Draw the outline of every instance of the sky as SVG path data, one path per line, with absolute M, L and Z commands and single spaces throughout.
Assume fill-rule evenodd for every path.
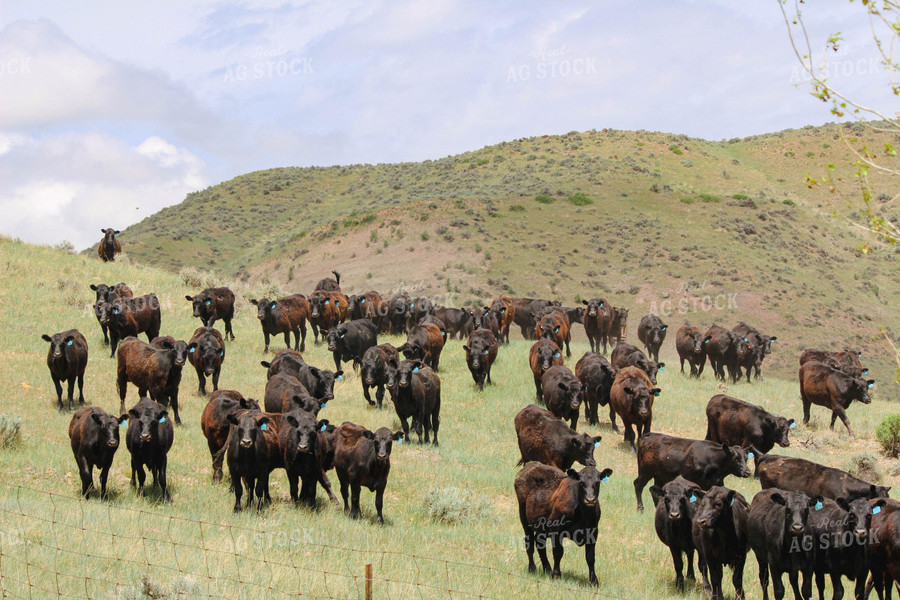
M 439 158 L 522 137 L 606 128 L 656 130 L 718 140 L 833 122 L 827 106 L 812 98 L 789 39 L 778 0 L 646 0 L 639 3 L 515 0 L 490 2 L 449 0 L 268 2 L 162 1 L 151 3 L 2 0 L 0 26 L 0 233 L 42 244 L 73 243 L 78 250 L 99 241 L 101 228 L 123 228 L 183 200 L 186 194 L 251 171 L 275 167 L 416 161 Z M 832 83 L 859 100 L 896 115 L 896 99 L 889 95 L 883 70 L 878 67 L 868 23 L 857 1 L 822 0 L 806 4 L 804 15 L 816 61 L 828 60 Z M 840 52 L 826 52 L 825 39 L 838 30 L 844 39 Z

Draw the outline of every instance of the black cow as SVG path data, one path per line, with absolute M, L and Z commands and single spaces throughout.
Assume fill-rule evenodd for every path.
M 233 390 L 219 390 L 212 393 L 208 402 L 201 415 L 201 430 L 207 440 L 212 462 L 214 484 L 220 482 L 223 476 L 222 468 L 228 435 L 231 425 L 227 418 L 229 414 L 237 414 L 246 411 L 260 412 L 260 407 L 256 400 L 244 398 L 241 393 Z
M 680 328 L 676 333 L 676 349 L 679 356 L 681 367 L 681 373 L 684 374 L 684 364 L 687 359 L 690 369 L 690 376 L 699 378 L 703 371 L 707 357 L 703 334 L 696 327 L 686 324 Z
M 188 361 L 194 366 L 199 382 L 198 393 L 203 396 L 207 395 L 206 386 L 206 376 L 212 376 L 213 390 L 218 390 L 218 383 L 225 356 L 225 341 L 221 333 L 210 326 L 196 329 L 188 344 Z
M 83 384 L 85 372 L 88 360 L 88 346 L 84 336 L 77 330 L 73 329 L 50 336 L 46 334 L 42 335 L 43 340 L 50 343 L 47 358 L 47 363 L 57 394 L 57 410 L 63 410 L 61 381 L 66 381 L 68 388 L 68 400 L 69 410 L 74 410 L 74 387 L 77 379 L 79 391 L 79 403 L 84 406 Z
M 364 354 L 361 362 L 360 379 L 362 385 L 364 396 L 370 406 L 376 405 L 370 397 L 370 388 L 377 387 L 376 391 L 377 408 L 381 410 L 386 386 L 389 380 L 388 369 L 388 362 L 392 361 L 399 362 L 399 354 L 396 348 L 388 343 L 370 347 Z
M 439 362 L 445 341 L 445 335 L 435 323 L 424 323 L 410 328 L 406 343 L 397 348 L 407 359 L 416 359 L 421 360 L 427 365 L 436 371 L 439 367 Z
M 375 492 L 375 505 L 377 513 L 377 522 L 383 526 L 383 497 L 390 469 L 390 456 L 394 440 L 401 444 L 404 437 L 403 432 L 395 432 L 383 427 L 374 432 L 352 423 L 345 422 L 334 432 L 334 466 L 339 478 L 345 513 L 348 509 L 351 518 L 356 519 L 360 514 L 359 500 L 361 487 L 364 486 Z M 350 494 L 352 504 L 348 504 L 348 490 Z
M 821 496 L 833 499 L 843 498 L 847 499 L 888 497 L 890 487 L 878 486 L 857 478 L 842 470 L 826 466 L 804 459 L 772 455 L 756 457 L 756 474 L 759 478 L 762 489 L 775 488 L 791 491 L 802 492 L 810 496 Z
M 170 338 L 157 341 L 157 345 L 147 344 L 136 338 L 127 338 L 118 350 L 117 371 L 117 385 L 120 401 L 120 412 L 125 413 L 125 398 L 127 394 L 127 385 L 130 381 L 138 388 L 139 396 L 143 398 L 149 393 L 150 398 L 168 407 L 171 402 L 175 416 L 175 422 L 180 424 L 177 401 L 177 394 L 172 394 L 173 390 L 177 392 L 177 382 L 180 382 L 180 371 L 176 374 L 174 370 L 182 369 L 187 355 L 187 346 L 183 341 L 176 344 Z
M 131 456 L 131 486 L 135 487 L 135 475 L 137 475 L 137 492 L 140 497 L 144 495 L 145 476 L 144 465 L 148 468 L 153 476 L 154 485 L 159 484 L 164 502 L 171 502 L 171 497 L 168 491 L 166 478 L 167 454 L 174 440 L 174 429 L 172 421 L 168 419 L 166 407 L 148 398 L 142 398 L 128 413 L 128 427 L 126 435 L 126 444 Z
M 808 520 L 812 510 L 823 502 L 821 497 L 811 498 L 802 493 L 775 489 L 764 489 L 753 498 L 748 518 L 747 533 L 749 545 L 756 556 L 759 568 L 759 578 L 764 598 L 768 598 L 768 582 L 771 575 L 776 600 L 783 598 L 785 590 L 782 578 L 783 573 L 787 572 L 796 599 L 810 598 L 814 565 L 814 547 L 804 546 L 804 541 L 809 534 Z M 804 577 L 803 587 L 801 592 L 798 577 L 802 573 Z
M 582 401 L 584 396 L 583 387 L 580 381 L 571 370 L 564 366 L 554 365 L 545 371 L 541 380 L 541 385 L 544 404 L 555 416 L 565 421 L 570 421 L 571 429 L 576 430 Z
M 228 287 L 219 287 L 217 288 L 208 288 L 193 296 L 186 295 L 185 298 L 192 303 L 194 317 L 199 318 L 204 326 L 213 327 L 217 319 L 222 319 L 225 324 L 225 340 L 230 334 L 232 342 L 235 339 L 231 324 L 234 314 L 235 295 Z
M 98 246 L 98 257 L 104 262 L 115 262 L 115 255 L 121 253 L 121 245 L 118 237 L 121 231 L 111 228 L 100 229 L 104 236 Z
M 311 412 L 317 415 L 321 408 L 328 407 L 326 402 L 320 402 L 309 393 L 307 389 L 296 377 L 283 373 L 279 373 L 268 379 L 265 390 L 264 403 L 265 411 L 272 413 L 287 413 L 297 408 Z
M 499 347 L 498 340 L 490 330 L 484 329 L 475 329 L 469 337 L 468 344 L 463 346 L 466 356 L 466 363 L 474 380 L 480 391 L 483 391 L 485 380 L 491 384 L 491 367 L 496 359 Z
M 653 361 L 659 362 L 659 350 L 665 340 L 668 325 L 664 324 L 658 316 L 653 314 L 648 314 L 641 318 L 638 327 L 638 338 L 644 345 Z
M 305 351 L 306 321 L 309 316 L 310 307 L 307 298 L 301 294 L 293 294 L 276 300 L 265 298 L 259 300 L 251 298 L 250 303 L 257 306 L 257 317 L 261 324 L 265 342 L 264 353 L 268 352 L 270 336 L 283 334 L 286 346 L 291 348 L 290 337 L 292 332 L 294 336 L 294 350 Z
M 390 362 L 388 387 L 391 389 L 393 402 L 405 436 L 409 437 L 410 428 L 407 424 L 407 419 L 412 417 L 412 428 L 417 432 L 419 445 L 423 443 L 422 433 L 424 428 L 424 442 L 429 443 L 429 432 L 433 432 L 433 445 L 438 446 L 439 417 L 441 400 L 441 382 L 433 370 L 418 360 L 405 360 L 398 363 Z
M 324 278 L 318 281 L 314 288 L 314 292 L 319 290 L 341 292 L 340 283 L 341 274 L 334 270 L 331 271 L 335 278 Z
M 716 325 L 712 325 L 704 337 L 704 342 L 708 359 L 716 377 L 724 381 L 726 368 L 733 383 L 737 382 L 741 375 L 740 366 L 745 360 L 751 351 L 748 343 L 741 336 Z
M 390 332 L 399 335 L 407 332 L 407 315 L 410 310 L 411 299 L 406 293 L 400 293 L 390 300 L 388 315 L 388 319 L 390 326 Z
M 119 341 L 131 336 L 137 337 L 141 333 L 145 333 L 149 342 L 159 336 L 161 324 L 161 313 L 159 300 L 155 293 L 132 298 L 117 298 L 113 301 L 104 302 L 99 308 L 101 324 L 106 324 L 109 330 L 110 344 L 110 358 L 115 357 Z
M 499 340 L 500 334 L 500 323 L 494 314 L 490 312 L 490 308 L 485 306 L 479 309 L 470 310 L 473 325 L 473 329 L 489 329 Z
M 703 494 L 700 487 L 680 476 L 661 487 L 653 485 L 649 490 L 656 506 L 655 519 L 655 529 L 658 537 L 669 549 L 672 556 L 676 579 L 676 589 L 684 593 L 683 554 L 687 556 L 687 576 L 689 580 L 694 581 L 693 557 L 695 549 L 692 536 L 692 527 L 693 519 Z
M 110 286 L 106 284 L 90 284 L 90 289 L 96 292 L 96 300 L 93 306 L 95 315 L 103 333 L 104 339 L 104 345 L 109 346 L 108 328 L 108 324 L 101 319 L 101 313 L 100 308 L 104 302 L 108 302 L 112 303 L 116 298 L 129 298 L 133 297 L 133 292 L 125 283 L 121 282 L 114 286 Z
M 318 455 L 319 445 L 318 432 L 327 429 L 328 420 L 317 420 L 315 415 L 304 410 L 293 410 L 283 416 L 283 422 L 279 430 L 279 445 L 283 453 L 283 460 L 289 483 L 290 498 L 293 504 L 299 502 L 314 508 L 316 501 L 316 487 L 322 476 L 321 459 Z M 302 486 L 298 491 L 298 479 Z
M 610 315 L 609 306 L 605 299 L 597 298 L 581 301 L 585 305 L 583 320 L 584 329 L 590 343 L 591 351 L 599 353 L 601 343 L 603 343 L 604 336 L 610 320 Z
M 752 364 L 755 372 L 755 378 L 761 381 L 761 364 L 765 356 L 769 355 L 771 351 L 771 344 L 777 340 L 777 336 L 770 336 L 761 333 L 753 327 L 742 321 L 731 330 L 746 339 L 754 350 L 754 360 Z
M 554 579 L 561 577 L 560 563 L 564 553 L 563 540 L 569 539 L 579 546 L 584 546 L 590 585 L 598 585 L 595 569 L 595 548 L 598 538 L 598 524 L 601 512 L 598 500 L 599 485 L 609 479 L 613 471 L 607 468 L 600 472 L 593 467 L 584 467 L 580 472 L 570 469 L 565 472 L 552 466 L 531 462 L 526 464 L 516 477 L 514 485 L 518 503 L 520 520 L 525 534 L 525 541 L 529 572 L 536 572 L 533 555 L 536 546 L 544 573 L 551 572 Z M 552 545 L 554 560 L 552 571 L 546 553 L 547 542 Z
M 513 322 L 519 326 L 524 339 L 535 339 L 539 336 L 534 332 L 539 319 L 538 315 L 542 314 L 543 309 L 554 304 L 554 303 L 548 300 L 527 298 L 511 298 L 515 309 Z
M 634 486 L 638 510 L 643 511 L 641 494 L 645 485 L 652 479 L 657 486 L 663 485 L 680 475 L 704 489 L 708 489 L 715 485 L 722 485 L 726 476 L 750 477 L 751 472 L 747 465 L 747 452 L 738 446 L 726 446 L 713 442 L 676 437 L 658 433 L 648 433 L 639 438 L 637 448 L 638 474 L 634 481 Z
M 593 455 L 595 447 L 601 442 L 601 436 L 592 437 L 584 433 L 577 433 L 563 421 L 548 411 L 532 404 L 522 409 L 516 416 L 514 421 L 521 458 L 517 464 L 521 465 L 531 461 L 537 461 L 564 470 L 570 468 L 576 461 L 586 466 L 597 466 Z
M 427 297 L 419 297 L 410 301 L 409 308 L 406 317 L 406 330 L 409 331 L 425 317 L 434 313 L 434 305 Z
M 732 580 L 735 590 L 735 598 L 744 599 L 742 579 L 748 546 L 747 535 L 748 515 L 750 508 L 744 496 L 734 490 L 719 486 L 713 486 L 703 497 L 694 517 L 692 529 L 692 537 L 699 556 L 699 569 L 703 578 L 704 587 L 711 592 L 712 600 L 724 600 L 722 585 L 723 565 L 730 565 L 734 571 Z
M 585 388 L 585 415 L 589 424 L 595 425 L 599 424 L 598 411 L 598 406 L 606 406 L 610 401 L 610 394 L 615 377 L 619 369 L 607 361 L 602 355 L 587 351 L 575 365 L 575 373 Z
M 236 413 L 228 413 L 226 418 L 233 427 L 227 439 L 227 461 L 235 495 L 234 512 L 240 512 L 243 489 L 245 486 L 248 496 L 246 505 L 249 509 L 255 495 L 258 500 L 257 511 L 261 510 L 267 493 L 272 453 L 278 450 L 277 437 L 265 435 L 270 423 L 270 417 L 263 413 L 247 411 Z
M 267 377 L 270 378 L 279 373 L 294 376 L 300 381 L 313 397 L 321 401 L 326 401 L 334 399 L 334 385 L 336 380 L 341 380 L 343 376 L 343 371 L 334 372 L 326 369 L 320 369 L 306 363 L 298 352 L 288 349 L 278 354 L 271 363 L 262 360 L 260 364 L 268 369 Z
M 188 344 L 183 340 L 177 340 L 171 336 L 161 336 L 154 339 L 150 345 L 158 350 L 174 350 L 174 360 L 168 372 L 168 376 L 165 385 L 165 392 L 168 397 L 168 401 L 176 415 L 175 424 L 180 424 L 180 417 L 178 413 L 180 384 L 183 372 L 183 367 L 188 360 L 189 354 Z
M 328 350 L 332 353 L 337 372 L 341 370 L 341 361 L 351 361 L 354 371 L 358 370 L 364 354 L 368 349 L 377 345 L 377 335 L 376 328 L 373 322 L 367 318 L 363 318 L 340 324 L 327 331 Z
M 706 439 L 728 445 L 737 445 L 744 448 L 753 447 L 764 453 L 768 452 L 777 444 L 787 448 L 790 444 L 788 433 L 795 425 L 794 420 L 771 414 L 763 408 L 723 394 L 717 394 L 711 398 L 706 409 L 707 421 L 708 425 Z
M 115 453 L 119 446 L 119 425 L 128 419 L 127 415 L 116 417 L 96 407 L 84 407 L 75 412 L 69 426 L 69 435 L 72 449 L 82 483 L 82 496 L 86 499 L 93 484 L 92 472 L 95 465 L 100 469 L 100 497 L 105 500 L 107 496 L 107 484 L 108 476 Z
M 448 337 L 462 339 L 470 334 L 474 330 L 474 326 L 471 313 L 467 310 L 437 306 L 434 311 L 434 316 L 444 324 Z

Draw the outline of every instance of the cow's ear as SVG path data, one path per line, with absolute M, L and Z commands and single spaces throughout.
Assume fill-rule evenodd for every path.
M 729 490 L 729 491 L 726 497 L 725 501 L 729 506 L 733 505 L 735 499 L 736 491 L 734 490 Z
M 598 435 L 598 436 L 593 437 L 593 441 L 595 446 L 599 445 L 602 439 L 602 436 Z
M 634 390 L 633 388 L 628 386 L 624 386 L 623 389 L 625 393 L 629 395 L 633 395 L 634 394 Z
M 404 434 L 402 431 L 397 431 L 390 438 L 394 441 L 402 441 Z
M 373 440 L 375 439 L 375 435 L 372 431 L 368 430 L 366 430 L 362 432 L 362 436 L 367 439 Z
M 570 468 L 566 472 L 567 476 L 572 479 L 578 481 L 580 480 L 580 474 L 575 470 Z
M 820 509 L 824 501 L 824 497 L 820 495 L 809 499 L 808 504 L 811 507 L 816 507 L 816 510 Z
M 117 235 L 121 234 L 120 233 L 120 231 L 119 230 L 115 230 L 114 234 L 115 233 Z
M 343 377 L 343 370 L 337 370 L 339 371 L 335 372 L 335 379 L 337 380 L 341 380 Z
M 567 384 L 563 382 L 559 382 L 558 384 L 558 388 L 563 391 L 567 391 L 569 389 L 568 388 Z
M 90 286 L 89 286 L 91 290 L 95 291 L 97 290 L 97 286 L 94 284 L 90 284 Z
M 665 497 L 665 493 L 663 489 L 656 485 L 652 485 L 649 489 L 650 494 L 652 499 L 655 506 L 659 504 L 659 501 Z
M 654 388 L 651 390 L 651 394 L 656 397 L 658 397 L 659 396 L 661 392 L 661 388 Z
M 835 499 L 835 501 L 842 509 L 848 512 L 850 511 L 850 505 L 848 501 L 845 497 L 839 497 Z
M 613 473 L 613 469 L 609 468 L 605 468 L 604 470 L 600 472 L 601 480 L 602 481 L 604 481 L 610 477 Z
M 294 415 L 290 414 L 288 414 L 285 418 L 285 419 L 290 425 L 294 427 L 298 427 L 299 426 L 299 422 Z M 294 400 L 295 399 L 299 398 L 299 396 L 294 396 Z
M 270 418 L 267 416 L 263 416 L 256 420 L 257 427 L 258 426 L 262 427 L 261 426 L 265 425 L 270 422 Z
M 140 418 L 140 414 L 138 410 L 134 408 L 133 408 L 128 411 L 131 416 L 135 418 Z
M 659 362 L 661 363 L 657 363 L 657 366 L 659 370 L 663 370 L 665 366 L 665 363 Z
M 44 334 L 41 336 L 43 340 L 48 342 L 52 342 L 52 338 L 48 335 L 46 334 Z
M 249 302 L 254 305 L 257 305 L 257 307 L 259 303 L 257 299 L 250 299 Z
M 869 388 L 870 388 L 875 384 L 875 380 L 873 379 L 866 381 L 868 389 Z
M 777 336 L 772 336 L 770 339 L 770 343 L 773 342 L 775 342 L 777 340 Z
M 188 301 L 192 302 L 193 300 L 192 296 L 186 295 L 185 297 Z
M 92 412 L 91 415 L 92 419 L 98 424 L 102 423 L 102 416 L 94 412 Z
M 233 413 L 229 413 L 228 415 L 227 413 L 226 419 L 230 424 L 234 425 L 238 425 L 239 423 L 237 416 Z M 242 402 L 242 406 L 244 406 L 243 404 Z
M 322 419 L 317 422 L 316 427 L 317 431 L 326 431 L 330 422 L 326 419 Z
M 120 415 L 117 420 L 120 425 L 126 423 L 127 423 L 129 415 L 127 413 L 125 414 Z
M 470 346 L 466 345 L 464 345 L 463 348 L 464 350 L 467 354 L 470 353 L 471 349 Z
M 101 233 L 105 234 L 106 232 L 106 230 L 101 228 Z
M 786 500 L 779 492 L 775 492 L 770 495 L 770 499 L 777 504 L 784 506 L 787 504 Z M 809 501 L 812 502 L 812 500 Z
M 689 499 L 693 496 L 695 500 L 704 498 L 706 492 L 702 490 L 699 486 L 694 486 L 685 491 L 685 496 Z
M 887 503 L 885 499 L 881 498 L 870 507 L 872 514 L 878 514 L 884 507 Z
M 583 300 L 580 302 L 584 305 L 588 305 L 588 301 L 587 300 Z

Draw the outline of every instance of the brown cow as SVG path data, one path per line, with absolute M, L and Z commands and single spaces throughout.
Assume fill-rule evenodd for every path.
M 93 484 L 92 472 L 95 465 L 100 469 L 100 498 L 106 500 L 108 475 L 115 454 L 119 446 L 119 425 L 127 419 L 127 415 L 116 417 L 96 407 L 82 407 L 74 414 L 69 427 L 69 434 L 72 450 L 78 467 L 82 485 L 82 496 L 86 499 Z
M 610 320 L 610 307 L 604 298 L 595 298 L 590 300 L 582 300 L 582 304 L 586 306 L 583 318 L 583 325 L 591 347 L 591 352 L 599 352 L 600 346 L 604 339 L 607 331 Z M 604 343 L 604 353 L 606 352 Z
M 598 406 L 605 406 L 609 403 L 611 388 L 619 368 L 607 361 L 602 355 L 587 351 L 576 364 L 575 373 L 585 388 L 585 395 L 586 417 L 590 425 L 599 425 Z
M 444 337 L 439 326 L 433 323 L 425 323 L 414 326 L 409 332 L 406 343 L 397 348 L 408 360 L 420 359 L 434 371 L 438 371 L 439 360 L 444 344 Z
M 235 339 L 231 324 L 234 314 L 235 295 L 228 287 L 219 287 L 217 288 L 208 288 L 193 296 L 186 295 L 185 298 L 192 303 L 193 316 L 199 318 L 204 326 L 213 327 L 217 319 L 223 319 L 225 326 L 225 340 L 230 334 L 232 342 Z
M 319 401 L 313 397 L 307 389 L 295 376 L 279 373 L 268 379 L 265 390 L 264 407 L 267 412 L 277 412 L 286 413 L 298 408 L 317 415 L 321 407 Z
M 500 335 L 498 339 L 501 343 L 509 344 L 509 331 L 510 327 L 514 321 L 515 309 L 512 299 L 507 296 L 501 295 L 493 300 L 490 306 L 490 311 L 496 318 L 500 326 Z
M 115 255 L 121 253 L 122 249 L 118 237 L 121 231 L 111 228 L 101 229 L 103 237 L 98 247 L 98 257 L 104 262 L 115 262 Z
M 127 392 L 127 385 L 130 381 L 138 388 L 140 397 L 145 397 L 149 391 L 149 397 L 166 407 L 171 403 L 169 381 L 171 369 L 183 366 L 185 360 L 177 348 L 170 344 L 163 348 L 156 348 L 136 338 L 128 337 L 120 346 L 117 355 L 117 386 L 120 399 L 120 413 L 125 413 L 125 399 Z M 177 408 L 177 403 L 172 402 L 175 415 L 175 423 L 180 424 L 181 420 Z M 181 365 L 176 364 L 181 359 Z
M 627 334 L 627 326 L 628 308 L 610 306 L 610 321 L 604 331 L 603 340 L 605 354 L 608 345 L 613 346 L 626 340 Z
M 284 334 L 286 346 L 290 348 L 290 335 L 293 331 L 295 341 L 293 349 L 305 352 L 306 322 L 310 315 L 310 302 L 301 294 L 295 294 L 275 300 L 264 298 L 260 300 L 250 299 L 250 303 L 257 306 L 257 316 L 260 321 L 265 341 L 264 353 L 268 353 L 270 336 Z
M 110 337 L 110 358 L 115 357 L 119 341 L 129 336 L 137 336 L 141 333 L 145 333 L 149 342 L 159 336 L 161 325 L 161 314 L 159 298 L 154 294 L 149 294 L 131 298 L 117 298 L 112 301 L 104 302 L 99 308 L 101 324 L 108 325 Z
M 810 417 L 810 406 L 814 404 L 832 409 L 832 415 L 830 428 L 833 429 L 836 420 L 839 416 L 852 437 L 854 435 L 845 412 L 854 399 L 868 405 L 871 401 L 868 391 L 876 381 L 852 377 L 840 369 L 815 361 L 811 361 L 801 365 L 799 374 L 801 398 L 803 403 L 804 418 L 803 423 L 807 424 Z
M 332 270 L 332 274 L 336 277 L 332 278 L 324 278 L 317 282 L 314 291 L 322 290 L 330 292 L 334 291 L 339 293 L 341 291 L 340 284 L 340 274 L 336 271 Z
M 315 343 L 319 344 L 319 333 L 321 329 L 323 342 L 328 330 L 345 321 L 348 313 L 349 301 L 346 295 L 340 292 L 331 292 L 317 289 L 309 298 L 309 320 L 313 330 Z
M 364 294 L 348 296 L 348 319 L 353 320 L 364 318 L 368 318 L 375 324 L 376 328 L 379 333 L 387 333 L 389 324 L 387 317 L 388 308 L 379 293 L 375 291 L 369 291 Z
M 660 388 L 654 387 L 646 373 L 642 370 L 633 366 L 628 366 L 620 369 L 617 373 L 610 392 L 610 418 L 613 430 L 619 432 L 615 417 L 617 413 L 622 418 L 625 430 L 624 438 L 631 446 L 636 453 L 635 434 L 631 426 L 636 426 L 638 437 L 651 431 L 653 401 L 660 393 Z
M 239 392 L 232 390 L 218 390 L 211 393 L 209 401 L 201 414 L 201 429 L 207 440 L 212 460 L 213 474 L 213 481 L 217 483 L 221 481 L 223 474 L 223 462 L 226 443 L 231 425 L 227 418 L 229 414 L 236 414 L 241 411 L 260 411 L 260 407 L 256 400 L 246 398 Z
M 833 352 L 821 350 L 807 349 L 801 353 L 799 360 L 801 366 L 806 363 L 814 360 L 829 365 L 839 368 L 852 377 L 859 377 L 868 374 L 868 369 L 863 369 L 859 358 L 862 354 L 857 351 L 852 351 Z
M 108 325 L 101 320 L 101 314 L 100 309 L 102 304 L 106 302 L 112 302 L 117 298 L 133 298 L 133 291 L 124 283 L 120 282 L 114 286 L 110 286 L 106 284 L 90 284 L 90 289 L 96 292 L 96 300 L 93 306 L 95 315 L 103 333 L 104 339 L 104 345 L 109 346 Z
M 541 382 L 544 373 L 552 366 L 557 365 L 562 366 L 564 363 L 559 346 L 553 341 L 549 339 L 543 338 L 533 344 L 530 350 L 529 357 L 530 366 L 533 374 L 537 398 L 537 402 L 543 402 L 543 396 Z
M 577 433 L 563 421 L 548 411 L 532 404 L 524 408 L 515 416 L 514 423 L 521 456 L 519 466 L 533 460 L 564 470 L 570 468 L 576 461 L 586 466 L 596 466 L 593 454 L 595 448 L 601 441 L 601 436 L 592 437 L 584 433 Z
M 564 311 L 551 311 L 541 317 L 539 322 L 535 330 L 537 337 L 549 339 L 555 342 L 557 346 L 561 348 L 565 345 L 566 352 L 566 356 L 570 358 L 571 354 L 569 345 L 570 341 L 570 332 L 568 319 L 565 315 Z

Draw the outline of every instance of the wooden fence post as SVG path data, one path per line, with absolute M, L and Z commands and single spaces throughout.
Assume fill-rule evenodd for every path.
M 372 564 L 365 564 L 365 600 L 373 600 L 372 587 Z

